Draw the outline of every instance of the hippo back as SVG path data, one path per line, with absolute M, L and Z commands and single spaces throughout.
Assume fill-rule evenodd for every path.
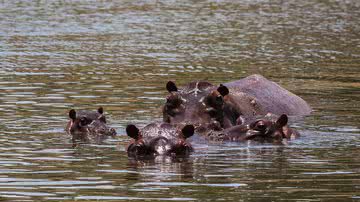
M 228 87 L 231 93 L 235 98 L 243 96 L 245 94 L 250 97 L 254 98 L 250 102 L 254 107 L 259 106 L 259 110 L 256 111 L 256 115 L 264 115 L 268 113 L 281 114 L 285 114 L 295 116 L 309 115 L 312 111 L 309 105 L 303 99 L 280 86 L 274 82 L 268 80 L 260 75 L 252 75 L 247 77 L 233 82 L 223 84 Z

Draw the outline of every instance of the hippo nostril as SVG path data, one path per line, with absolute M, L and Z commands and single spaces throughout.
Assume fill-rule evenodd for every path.
M 116 136 L 116 134 L 117 134 L 115 129 L 113 128 L 111 128 L 110 131 L 110 135 L 112 136 Z
M 165 154 L 171 149 L 172 145 L 171 141 L 164 137 L 159 137 L 152 141 L 150 145 L 152 145 L 153 149 L 156 153 L 156 154 L 161 155 Z

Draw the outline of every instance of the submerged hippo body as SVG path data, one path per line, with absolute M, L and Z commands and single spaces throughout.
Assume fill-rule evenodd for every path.
M 116 135 L 115 129 L 110 127 L 106 124 L 106 119 L 103 113 L 103 109 L 101 106 L 97 111 L 93 111 L 83 110 L 76 111 L 72 108 L 69 112 L 69 117 L 70 119 L 66 127 L 66 132 L 72 136 L 72 141 L 74 144 L 78 141 L 90 143 L 91 141 L 98 143 L 110 136 L 112 137 Z
M 183 123 L 187 123 L 194 124 L 197 128 L 198 132 L 210 129 L 213 130 L 219 130 L 241 124 L 244 118 L 253 117 L 260 115 L 265 115 L 271 113 L 279 115 L 284 114 L 299 116 L 307 115 L 311 112 L 311 108 L 304 100 L 273 82 L 270 81 L 259 75 L 253 75 L 238 81 L 227 83 L 218 87 L 204 81 L 191 82 L 182 89 L 178 89 L 174 83 L 169 81 L 166 87 L 169 93 L 166 99 L 166 103 L 163 109 L 163 121 L 174 124 Z
M 231 141 L 238 141 L 238 142 L 250 140 L 263 141 L 275 141 L 280 142 L 284 139 L 288 140 L 297 138 L 300 136 L 298 132 L 288 126 L 288 117 L 284 114 L 279 117 L 273 114 L 268 114 L 262 118 L 253 120 L 249 124 L 239 125 L 228 128 L 221 131 L 210 131 L 208 134 L 208 138 L 212 140 Z
M 167 123 L 152 123 L 139 130 L 135 125 L 128 125 L 126 129 L 127 135 L 133 139 L 128 146 L 127 149 L 128 156 L 133 157 L 149 157 L 161 155 L 180 156 L 188 156 L 193 149 L 190 143 L 187 142 L 186 139 L 194 134 L 194 127 L 191 125 L 187 125 L 181 128 Z

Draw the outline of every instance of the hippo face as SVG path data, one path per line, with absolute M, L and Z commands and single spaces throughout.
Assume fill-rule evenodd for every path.
M 283 139 L 290 139 L 295 138 L 300 135 L 296 130 L 292 129 L 287 125 L 288 119 L 287 115 L 283 114 L 278 118 L 274 118 L 278 116 L 270 114 L 262 118 L 252 121 L 247 126 L 246 124 L 234 126 L 221 131 L 211 131 L 207 134 L 208 138 L 214 140 L 240 141 L 255 140 L 262 141 L 267 140 L 271 141 L 275 140 L 276 141 L 280 141 Z
M 72 135 L 73 141 L 78 140 L 86 141 L 90 138 L 94 137 L 104 139 L 108 136 L 115 136 L 116 132 L 114 128 L 107 127 L 105 115 L 103 113 L 103 109 L 101 106 L 96 112 L 90 111 L 80 111 L 76 112 L 73 108 L 69 112 L 69 116 L 70 120 L 66 128 L 67 132 Z
M 298 136 L 298 133 L 294 130 L 288 127 L 287 122 L 288 124 L 288 116 L 284 114 L 283 113 L 280 117 L 274 120 L 274 119 L 273 115 L 269 115 L 262 119 L 259 119 L 253 122 L 248 126 L 249 130 L 247 132 L 247 137 L 248 139 L 257 138 L 265 138 L 276 139 L 280 140 L 285 138 L 289 139 L 295 136 Z
M 225 126 L 230 118 L 233 124 L 240 115 L 232 112 L 231 106 L 228 106 L 224 98 L 229 92 L 228 88 L 222 85 L 218 88 L 207 82 L 202 81 L 189 83 L 186 87 L 179 91 L 174 82 L 169 81 L 166 86 L 169 93 L 166 99 L 165 105 L 163 108 L 163 116 L 164 122 L 175 124 L 182 123 L 189 123 L 193 124 L 198 128 L 215 129 L 219 129 Z
M 153 123 L 146 126 L 140 130 L 134 125 L 128 125 L 126 129 L 127 135 L 134 139 L 129 145 L 127 149 L 128 155 L 133 157 L 146 156 L 168 155 L 173 156 L 184 156 L 189 155 L 192 150 L 192 146 L 185 140 L 194 134 L 194 128 L 192 125 L 188 125 L 184 126 L 181 130 L 174 126 L 167 123 Z

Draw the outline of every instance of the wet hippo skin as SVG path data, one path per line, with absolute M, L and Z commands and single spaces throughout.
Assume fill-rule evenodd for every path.
M 207 135 L 210 140 L 225 141 L 238 141 L 238 142 L 250 140 L 261 141 L 271 141 L 280 142 L 284 139 L 289 140 L 298 138 L 300 135 L 296 130 L 288 126 L 288 116 L 284 114 L 279 116 L 273 114 L 269 114 L 261 118 L 256 119 L 252 121 L 248 124 L 239 125 L 235 126 L 219 131 L 210 131 Z
M 304 116 L 311 113 L 311 108 L 303 99 L 260 75 L 252 75 L 242 79 L 228 83 L 221 84 L 217 86 L 205 81 L 198 81 L 192 82 L 180 89 L 171 80 L 167 83 L 166 88 L 169 93 L 166 98 L 166 102 L 163 108 L 163 121 L 174 124 L 185 123 L 194 124 L 198 131 L 209 130 L 219 130 L 242 124 L 244 118 L 253 117 L 260 115 L 265 115 L 269 113 L 280 115 L 285 114 L 293 116 Z
M 139 129 L 134 125 L 128 125 L 126 129 L 127 135 L 133 139 L 128 145 L 127 150 L 128 156 L 135 157 L 148 157 L 160 155 L 181 156 L 185 156 L 189 155 L 191 151 L 193 151 L 192 145 L 185 140 L 190 137 L 194 134 L 194 127 L 191 125 L 179 126 L 175 126 L 168 123 L 152 123 L 140 129 Z
M 108 126 L 106 122 L 106 117 L 105 119 L 104 111 L 102 107 L 101 107 L 96 111 L 82 110 L 76 111 L 72 108 L 69 112 L 69 117 L 70 119 L 65 129 L 66 132 L 71 135 L 74 146 L 77 141 L 86 142 L 88 143 L 92 141 L 99 143 L 103 140 L 110 136 L 113 137 L 116 135 L 115 129 Z
M 231 101 L 237 105 L 242 114 L 252 115 L 266 115 L 267 113 L 278 114 L 276 115 L 286 114 L 290 116 L 300 116 L 309 115 L 312 110 L 305 100 L 287 90 L 283 88 L 279 85 L 274 82 L 268 80 L 264 77 L 260 75 L 255 74 L 239 80 L 234 82 L 224 83 L 223 85 L 229 88 L 231 99 L 230 97 Z

